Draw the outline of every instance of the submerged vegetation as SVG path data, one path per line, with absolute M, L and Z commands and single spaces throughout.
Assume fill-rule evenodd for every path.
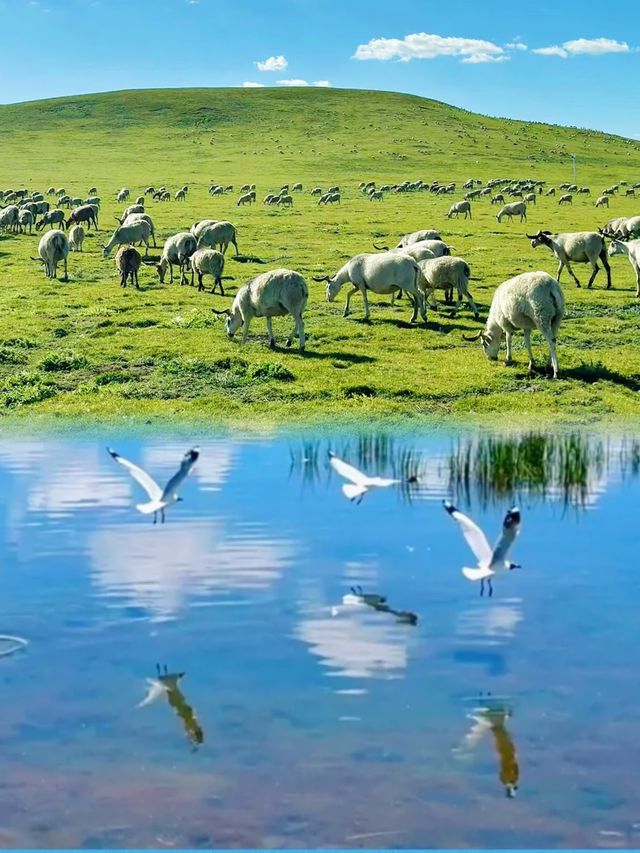
M 52 184 L 82 198 L 95 185 L 101 198 L 100 231 L 88 231 L 83 252 L 69 256 L 69 283 L 46 279 L 33 260 L 38 234 L 0 234 L 0 412 L 13 417 L 78 416 L 107 420 L 188 417 L 256 425 L 287 421 L 470 417 L 475 419 L 505 413 L 520 423 L 546 419 L 580 422 L 637 415 L 640 409 L 640 341 L 633 271 L 625 258 L 612 258 L 614 290 L 604 291 L 601 273 L 591 291 L 563 282 L 568 311 L 559 336 L 560 381 L 529 375 L 522 338 L 516 338 L 513 367 L 487 361 L 478 345 L 461 340 L 479 329 L 469 310 L 429 312 L 429 327 L 411 327 L 406 299 L 390 306 L 388 298 L 372 297 L 371 324 L 363 323 L 360 297 L 353 298 L 353 316 L 343 319 L 341 302 L 327 304 L 324 286 L 311 278 L 336 271 L 351 256 L 419 228 L 436 228 L 471 267 L 473 296 L 485 318 L 496 286 L 508 277 L 533 268 L 555 273 L 557 265 L 548 249 L 532 250 L 525 231 L 593 229 L 612 216 L 639 213 L 635 199 L 615 197 L 606 212 L 594 208 L 595 195 L 614 181 L 640 179 L 640 143 L 601 133 L 484 117 L 429 100 L 390 93 L 357 91 L 248 89 L 123 92 L 0 107 L 0 128 L 6 156 L 0 164 L 0 187 L 21 186 L 44 191 Z M 129 186 L 132 200 L 150 184 L 174 190 L 189 185 L 185 201 L 147 201 L 159 242 L 203 218 L 228 219 L 237 225 L 242 264 L 227 254 L 224 297 L 177 283 L 160 285 L 154 267 L 162 249 L 154 249 L 140 271 L 141 290 L 119 288 L 113 258 L 103 259 L 101 250 L 125 204 L 115 202 L 116 190 Z M 241 284 L 265 269 L 282 266 L 300 271 L 310 285 L 307 353 L 267 348 L 264 320 L 254 320 L 248 344 L 227 341 L 222 323 L 210 310 L 227 307 Z M 528 223 L 497 223 L 489 200 L 473 202 L 473 220 L 446 220 L 444 215 L 468 178 L 533 177 L 554 185 L 572 179 L 571 154 L 577 154 L 579 184 L 591 187 L 591 197 L 576 196 L 572 207 L 542 196 L 530 209 Z M 374 205 L 357 189 L 360 180 L 394 183 L 409 179 L 457 181 L 456 196 L 439 197 L 428 193 L 390 193 Z M 288 209 L 263 206 L 262 196 L 296 180 L 304 185 Z M 341 186 L 341 205 L 318 206 L 312 187 Z M 241 185 L 256 182 L 258 204 L 236 206 Z M 211 198 L 207 188 L 213 183 L 235 186 L 233 192 Z M 280 342 L 291 318 L 275 319 L 274 332 Z M 59 157 L 61 143 L 74 156 Z M 534 334 L 535 353 L 543 353 Z

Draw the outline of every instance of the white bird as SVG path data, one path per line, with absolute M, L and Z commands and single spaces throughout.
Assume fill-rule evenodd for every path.
M 132 477 L 144 488 L 150 499 L 147 503 L 137 504 L 136 509 L 144 515 L 153 514 L 154 518 L 153 524 L 157 523 L 157 515 L 160 511 L 161 522 L 165 522 L 165 508 L 174 503 L 182 500 L 177 493 L 178 488 L 188 475 L 199 456 L 198 449 L 190 449 L 184 456 L 179 468 L 163 489 L 143 470 L 122 456 L 112 449 L 107 449 L 112 458 L 128 470 Z
M 386 597 L 378 594 L 370 593 L 364 593 L 361 586 L 351 587 L 351 592 L 343 596 L 342 601 L 342 605 L 334 606 L 331 609 L 332 615 L 335 616 L 342 612 L 362 607 L 371 607 L 375 608 L 386 603 Z
M 491 578 L 499 569 L 512 570 L 521 566 L 506 559 L 514 542 L 520 531 L 521 515 L 518 507 L 513 507 L 507 512 L 503 522 L 503 527 L 501 535 L 493 550 L 489 545 L 484 533 L 470 518 L 462 513 L 450 502 L 444 501 L 444 506 L 447 511 L 457 522 L 465 539 L 478 561 L 478 568 L 463 567 L 462 572 L 468 580 L 481 582 L 480 595 L 484 595 L 484 583 L 487 579 L 490 597 L 493 593 Z
M 330 452 L 330 464 L 337 473 L 344 478 L 351 482 L 342 485 L 342 490 L 346 497 L 351 501 L 357 500 L 358 504 L 370 488 L 378 487 L 381 488 L 392 486 L 400 482 L 399 480 L 379 477 L 369 477 L 351 465 L 345 462 Z

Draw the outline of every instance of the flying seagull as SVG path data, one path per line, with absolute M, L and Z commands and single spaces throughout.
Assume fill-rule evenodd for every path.
M 400 480 L 377 477 L 370 477 L 339 458 L 334 454 L 330 452 L 330 464 L 335 471 L 349 482 L 342 485 L 342 490 L 345 495 L 350 501 L 360 503 L 364 496 L 370 488 L 377 487 L 381 488 L 391 486 L 400 482 Z
M 161 696 L 165 696 L 169 704 L 175 711 L 181 720 L 187 737 L 195 749 L 203 743 L 204 737 L 202 728 L 199 723 L 193 709 L 188 703 L 180 687 L 180 683 L 185 676 L 185 672 L 169 673 L 165 664 L 164 670 L 157 664 L 157 677 L 147 679 L 148 689 L 147 696 L 136 706 L 139 708 L 147 706 L 158 700 Z
M 493 593 L 491 577 L 500 569 L 511 570 L 521 566 L 506 559 L 514 542 L 520 531 L 521 517 L 519 509 L 515 507 L 511 508 L 505 515 L 501 537 L 493 549 L 489 545 L 484 533 L 470 518 L 462 513 L 451 502 L 444 501 L 444 506 L 447 511 L 458 524 L 465 539 L 478 561 L 478 568 L 463 568 L 462 573 L 468 580 L 481 582 L 480 595 L 484 595 L 484 582 L 487 580 L 490 597 Z
M 189 473 L 199 456 L 198 449 L 190 449 L 184 456 L 179 468 L 163 489 L 143 470 L 110 448 L 107 449 L 112 458 L 128 470 L 131 476 L 144 488 L 150 499 L 147 503 L 136 504 L 138 511 L 146 515 L 153 513 L 154 518 L 153 523 L 157 523 L 157 515 L 159 511 L 163 524 L 165 520 L 165 509 L 173 503 L 183 500 L 177 495 L 177 490 Z

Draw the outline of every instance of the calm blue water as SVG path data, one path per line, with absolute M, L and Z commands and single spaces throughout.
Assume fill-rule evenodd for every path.
M 28 649 L 0 659 L 0 846 L 301 847 L 564 846 L 631 847 L 640 845 L 639 624 L 638 446 L 631 437 L 587 435 L 567 447 L 550 439 L 538 467 L 499 470 L 482 462 L 487 436 L 426 433 L 410 437 L 288 436 L 250 440 L 193 438 L 202 456 L 163 526 L 154 526 L 133 507 L 143 493 L 103 449 L 107 442 L 165 482 L 191 441 L 170 436 L 0 439 L 0 633 L 26 637 Z M 456 526 L 440 505 L 451 496 L 495 539 L 505 510 L 517 499 L 523 512 L 523 529 L 513 555 L 524 568 L 496 578 L 493 599 L 481 598 L 459 569 L 474 563 Z M 359 507 L 347 503 L 326 461 L 330 446 L 374 474 L 417 474 L 419 484 L 370 493 Z M 392 607 L 419 614 L 417 627 L 366 608 L 331 615 L 352 584 L 386 595 Z M 173 707 L 166 697 L 139 709 L 158 663 L 185 674 Z M 517 797 L 508 798 L 505 786 L 516 782 Z

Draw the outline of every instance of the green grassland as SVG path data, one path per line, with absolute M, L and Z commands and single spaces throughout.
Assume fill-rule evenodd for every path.
M 392 93 L 317 89 L 127 91 L 0 107 L 0 186 L 46 190 L 51 184 L 83 197 L 94 184 L 101 198 L 100 231 L 86 238 L 84 254 L 70 256 L 70 282 L 49 281 L 29 256 L 36 255 L 37 235 L 0 234 L 0 412 L 7 418 L 86 417 L 99 420 L 192 418 L 250 426 L 313 420 L 380 418 L 484 418 L 506 413 L 508 422 L 609 420 L 640 414 L 640 308 L 632 269 L 625 258 L 612 258 L 614 290 L 606 292 L 601 272 L 592 290 L 578 290 L 567 275 L 563 283 L 568 311 L 559 339 L 560 380 L 528 376 L 521 338 L 511 367 L 486 361 L 479 345 L 462 341 L 461 335 L 478 329 L 466 307 L 455 317 L 429 311 L 429 326 L 410 327 L 407 303 L 372 297 L 371 324 L 362 323 L 362 301 L 354 296 L 352 317 L 342 319 L 344 292 L 333 305 L 310 276 L 331 273 L 356 252 L 372 250 L 373 239 L 393 244 L 402 233 L 433 226 L 472 265 L 472 292 L 485 319 L 494 288 L 509 276 L 535 268 L 555 273 L 556 264 L 548 249 L 532 250 L 524 230 L 591 230 L 613 216 L 640 213 L 640 200 L 615 198 L 609 211 L 594 209 L 595 196 L 616 180 L 640 181 L 640 143 L 602 133 L 483 117 L 434 101 Z M 126 184 L 135 198 L 149 184 L 175 190 L 186 182 L 191 187 L 186 202 L 146 202 L 160 240 L 204 218 L 231 220 L 237 226 L 240 252 L 264 259 L 269 265 L 226 261 L 229 294 L 259 272 L 282 265 L 302 272 L 312 290 L 306 314 L 307 352 L 267 349 L 264 320 L 254 320 L 247 345 L 228 341 L 211 307 L 224 308 L 231 299 L 177 283 L 160 285 L 152 264 L 141 270 L 141 291 L 119 288 L 112 258 L 102 259 L 101 246 L 115 224 L 115 192 Z M 443 218 L 454 197 L 424 193 L 388 194 L 382 203 L 369 202 L 357 189 L 361 180 L 391 183 L 417 179 L 464 182 L 467 178 L 533 177 L 554 185 L 572 179 L 571 153 L 577 154 L 577 183 L 591 187 L 592 197 L 575 197 L 573 207 L 558 207 L 557 199 L 540 199 L 525 225 L 495 222 L 496 209 L 486 199 L 474 203 L 472 221 Z M 260 201 L 268 191 L 298 180 L 305 186 L 291 210 L 265 208 Z M 340 184 L 342 205 L 318 208 L 310 188 Z M 241 183 L 257 183 L 258 205 L 236 207 Z M 234 192 L 215 199 L 206 193 L 210 183 L 235 184 Z M 283 343 L 291 324 L 289 318 L 273 321 L 277 339 Z M 537 354 L 546 358 L 539 336 L 534 336 Z M 576 265 L 579 276 L 587 282 L 587 267 Z

